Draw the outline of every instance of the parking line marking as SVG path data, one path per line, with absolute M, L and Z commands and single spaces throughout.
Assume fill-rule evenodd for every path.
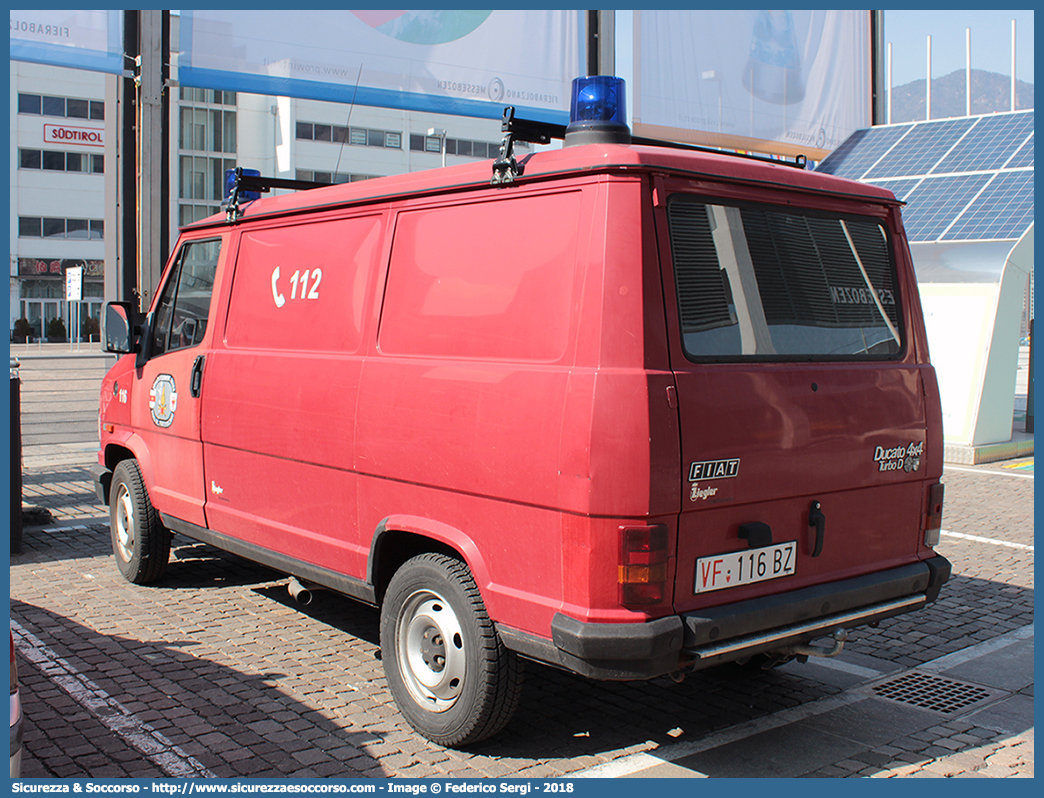
M 619 778 L 666 763 L 667 760 L 645 753 L 637 753 L 593 767 L 577 773 L 565 774 L 564 778 Z
M 1005 471 L 991 470 L 988 468 L 973 468 L 948 465 L 944 465 L 944 475 L 946 471 L 953 471 L 984 475 L 991 475 L 1033 480 L 1034 478 L 1033 473 L 1019 473 L 1011 471 Z
M 808 664 L 847 673 L 865 679 L 872 679 L 882 675 L 883 671 L 873 669 L 836 659 L 832 658 L 810 658 Z
M 940 533 L 945 536 L 977 542 L 1008 547 L 1023 550 L 1034 551 L 1034 546 L 1030 545 L 971 535 L 943 530 Z
M 1005 634 L 988 640 L 975 645 L 941 657 L 918 666 L 917 670 L 924 670 L 934 672 L 942 672 L 958 666 L 969 661 L 994 652 L 1020 641 L 1034 638 L 1034 624 L 1028 624 Z
M 11 627 L 19 653 L 105 725 L 160 768 L 167 775 L 177 778 L 195 777 L 216 778 L 215 774 L 149 724 L 141 720 L 103 690 L 16 621 L 12 620 Z

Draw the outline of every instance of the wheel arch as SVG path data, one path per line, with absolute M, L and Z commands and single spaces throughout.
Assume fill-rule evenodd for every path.
M 149 485 L 154 484 L 154 468 L 146 446 L 139 436 L 132 433 L 125 436 L 110 438 L 106 443 L 103 450 L 103 457 L 104 465 L 108 472 L 103 479 L 103 485 L 105 493 L 105 503 L 108 504 L 112 473 L 121 461 L 134 458 L 137 462 L 147 489 Z
M 367 564 L 367 582 L 373 587 L 378 605 L 382 602 L 388 585 L 396 571 L 408 560 L 420 554 L 431 552 L 438 552 L 462 561 L 469 569 L 481 593 L 485 596 L 484 586 L 489 584 L 488 570 L 474 542 L 462 531 L 446 524 L 421 517 L 405 515 L 393 515 L 382 520 L 375 529 Z

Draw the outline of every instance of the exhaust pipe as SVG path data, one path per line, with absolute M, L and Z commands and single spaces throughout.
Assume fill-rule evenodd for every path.
M 316 585 L 299 581 L 296 577 L 290 577 L 288 584 L 288 592 L 300 605 L 307 605 L 311 603 L 314 591 L 323 589 Z

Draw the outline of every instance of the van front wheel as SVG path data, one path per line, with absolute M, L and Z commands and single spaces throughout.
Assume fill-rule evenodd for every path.
M 389 686 L 403 716 L 416 731 L 434 742 L 449 747 L 466 745 L 490 737 L 504 727 L 517 707 L 521 681 L 521 666 L 516 655 L 504 647 L 488 615 L 469 569 L 460 561 L 441 554 L 427 553 L 409 560 L 392 576 L 381 611 L 381 651 Z
M 112 544 L 117 565 L 124 578 L 135 584 L 147 584 L 162 578 L 169 560 L 171 535 L 162 524 L 150 500 L 137 462 L 132 459 L 120 462 L 114 470 L 110 492 L 110 521 Z

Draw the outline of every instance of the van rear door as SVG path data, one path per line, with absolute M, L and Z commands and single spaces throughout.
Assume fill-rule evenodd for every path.
M 916 561 L 925 488 L 926 420 L 920 369 L 910 337 L 913 326 L 902 295 L 887 207 L 819 200 L 817 207 L 801 209 L 792 197 L 754 201 L 692 192 L 692 183 L 668 183 L 658 215 L 672 363 L 677 385 L 681 434 L 683 496 L 680 516 L 675 610 L 682 612 L 793 590 Z

